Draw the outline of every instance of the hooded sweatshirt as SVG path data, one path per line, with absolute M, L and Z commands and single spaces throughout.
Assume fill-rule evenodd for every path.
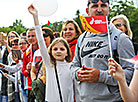
M 110 58 L 109 43 L 108 38 L 108 34 L 104 33 L 105 34 L 98 34 L 87 32 L 86 32 L 80 36 L 77 43 L 75 55 L 74 59 L 71 66 L 71 70 L 72 76 L 77 82 L 77 86 L 79 93 L 80 98 L 78 99 L 82 102 L 115 102 L 122 101 L 119 90 L 117 81 L 113 78 L 111 76 L 108 71 L 108 59 Z M 117 50 L 119 57 L 126 58 L 131 58 L 135 55 L 134 52 L 133 44 L 132 43 L 128 36 L 125 34 L 121 34 L 117 45 Z M 79 80 L 76 72 L 84 65 L 87 67 L 92 67 L 96 68 L 100 71 L 99 80 L 96 82 L 92 83 L 88 83 L 80 81 Z M 133 65 L 127 62 L 120 60 L 119 62 L 120 64 L 124 70 L 126 77 L 127 82 L 129 83 L 132 77 L 133 73 Z M 114 33 L 116 29 L 117 30 L 113 25 L 110 25 L 110 29 L 109 29 L 111 36 L 113 31 Z

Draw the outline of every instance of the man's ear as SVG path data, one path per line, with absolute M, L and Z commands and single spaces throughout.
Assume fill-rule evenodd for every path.
M 89 10 L 90 9 L 86 8 L 86 12 L 89 16 Z

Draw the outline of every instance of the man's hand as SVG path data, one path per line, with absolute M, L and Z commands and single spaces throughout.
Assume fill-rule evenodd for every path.
M 83 66 L 82 67 L 82 68 L 78 70 L 77 74 L 80 81 L 83 81 L 89 83 L 93 83 L 98 81 L 99 79 L 100 71 L 99 70 L 95 68 L 91 68 Z

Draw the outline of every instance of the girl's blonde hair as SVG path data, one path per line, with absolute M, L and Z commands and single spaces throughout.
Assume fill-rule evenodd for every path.
M 62 32 L 61 30 L 60 36 L 63 37 L 63 33 L 64 35 L 63 30 L 67 24 L 72 23 L 74 25 L 76 32 L 76 37 L 79 37 L 82 33 L 80 28 L 78 24 L 73 20 L 68 20 L 63 24 L 62 28 Z
M 50 56 L 50 60 L 53 65 L 56 65 L 56 60 L 52 55 L 52 49 L 54 45 L 60 42 L 63 43 L 67 50 L 67 54 L 68 54 L 65 58 L 65 59 L 67 62 L 71 62 L 72 61 L 72 57 L 71 53 L 70 48 L 67 41 L 63 38 L 61 37 L 57 38 L 55 38 L 48 48 L 48 52 Z
M 112 18 L 111 20 L 112 24 L 115 20 L 119 19 L 123 20 L 126 26 L 125 26 L 127 29 L 126 35 L 127 34 L 132 40 L 133 34 L 131 30 L 130 25 L 128 19 L 125 15 L 121 14 L 122 15 L 118 15 Z

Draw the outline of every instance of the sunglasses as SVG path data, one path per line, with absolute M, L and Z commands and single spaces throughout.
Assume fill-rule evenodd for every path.
M 125 26 L 126 28 L 126 25 L 124 24 L 116 24 L 115 27 L 117 28 L 118 27 Z
M 15 38 L 17 36 L 8 36 L 8 38 Z
M 96 3 L 100 0 L 88 0 L 90 1 L 88 2 Z M 109 3 L 109 0 L 101 0 L 103 3 Z
M 11 44 L 11 46 L 18 46 L 18 44 Z
M 43 34 L 43 37 L 46 37 L 51 36 L 47 33 Z
M 26 43 L 19 43 L 20 47 L 22 45 L 28 44 Z

